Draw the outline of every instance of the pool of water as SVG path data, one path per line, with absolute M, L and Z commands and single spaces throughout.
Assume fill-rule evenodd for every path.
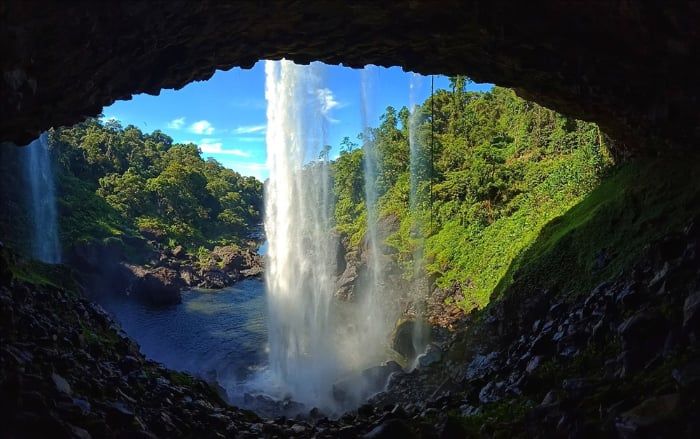
M 266 366 L 267 358 L 266 348 L 267 338 L 265 294 L 264 282 L 256 279 L 238 282 L 234 286 L 220 290 L 193 290 L 182 293 L 182 304 L 170 307 L 154 309 L 131 300 L 112 299 L 101 304 L 121 325 L 127 334 L 139 343 L 142 352 L 149 358 L 159 362 L 172 369 L 186 371 L 209 381 L 216 381 L 233 394 L 238 383 L 243 383 Z

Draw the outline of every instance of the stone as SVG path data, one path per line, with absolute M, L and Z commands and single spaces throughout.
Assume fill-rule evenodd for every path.
M 176 270 L 164 267 L 159 267 L 151 269 L 132 265 L 125 265 L 129 270 L 133 276 L 128 289 L 128 294 L 132 295 L 142 302 L 155 306 L 166 306 L 181 303 L 181 298 L 180 291 L 182 284 L 179 274 Z
M 464 376 L 464 380 L 469 381 L 476 379 L 480 379 L 497 370 L 499 366 L 499 353 L 495 351 L 485 355 L 477 354 L 467 367 Z
M 431 328 L 426 322 L 413 320 L 404 320 L 397 325 L 392 336 L 392 349 L 404 357 L 409 360 L 416 358 L 417 354 L 425 349 L 430 340 L 431 332 Z
M 484 404 L 487 404 L 499 401 L 503 398 L 504 394 L 503 390 L 504 384 L 503 382 L 491 381 L 481 389 L 479 393 L 479 401 Z
M 688 296 L 684 302 L 683 311 L 683 328 L 689 331 L 696 330 L 700 325 L 700 290 Z
M 373 429 L 362 437 L 365 439 L 383 439 L 406 438 L 404 439 L 418 438 L 418 435 L 410 428 L 406 422 L 400 419 L 390 419 L 373 428 Z
M 637 437 L 642 434 L 648 434 L 651 429 L 660 423 L 672 417 L 678 411 L 680 403 L 680 396 L 676 393 L 649 398 L 637 406 L 628 411 L 623 413 L 615 422 L 615 426 L 619 434 L 624 438 Z
M 433 344 L 429 344 L 426 352 L 418 356 L 418 365 L 423 368 L 429 367 L 439 362 L 442 358 L 442 353 L 439 347 Z
M 55 373 L 51 373 L 51 378 L 57 390 L 68 395 L 72 394 L 71 386 L 69 384 L 63 377 Z
M 220 269 L 203 269 L 200 273 L 200 280 L 198 284 L 199 288 L 216 289 L 222 289 L 226 287 L 231 285 L 233 282 L 230 276 L 224 271 Z
M 177 245 L 176 247 L 172 249 L 172 256 L 178 259 L 183 259 L 186 257 L 186 253 L 184 247 L 180 245 Z
M 391 374 L 402 370 L 401 366 L 397 363 L 389 360 L 386 364 L 372 367 L 351 375 L 333 384 L 332 393 L 335 400 L 340 402 L 347 401 L 360 401 L 366 398 L 372 394 L 384 388 Z
M 618 328 L 618 332 L 623 342 L 623 350 L 644 348 L 646 350 L 657 349 L 662 346 L 666 336 L 668 324 L 662 316 L 650 313 L 640 312 L 625 320 Z
M 533 356 L 527 364 L 526 369 L 525 368 L 526 373 L 531 374 L 540 366 L 543 360 L 543 356 Z
M 693 391 L 700 388 L 700 361 L 694 361 L 672 371 L 672 377 L 681 389 Z
M 295 434 L 301 434 L 307 431 L 307 427 L 303 425 L 299 424 L 296 424 L 292 426 L 290 430 Z

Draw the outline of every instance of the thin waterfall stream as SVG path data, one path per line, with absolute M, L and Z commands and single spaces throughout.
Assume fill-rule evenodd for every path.
M 55 264 L 61 262 L 61 254 L 59 240 L 54 178 L 48 142 L 48 133 L 42 133 L 39 137 L 24 148 L 25 158 L 24 156 L 25 170 L 30 188 L 28 204 L 30 208 L 32 227 L 31 251 L 33 257 L 44 262 Z

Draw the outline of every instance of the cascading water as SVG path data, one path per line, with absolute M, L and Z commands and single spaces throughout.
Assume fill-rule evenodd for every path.
M 423 76 L 413 73 L 410 80 L 409 99 L 409 107 L 410 111 L 408 131 L 409 135 L 409 168 L 410 172 L 409 207 L 412 221 L 411 228 L 411 237 L 414 245 L 413 260 L 413 281 L 411 298 L 413 303 L 415 318 L 421 320 L 425 317 L 424 300 L 426 296 L 428 285 L 423 264 L 425 243 L 424 234 L 425 225 L 422 216 L 421 204 L 425 203 L 424 187 L 422 184 L 427 176 L 427 159 L 419 132 L 424 117 L 422 111 L 417 103 L 417 97 L 423 82 Z M 425 344 L 428 336 L 426 326 L 417 323 L 413 328 L 413 343 L 415 351 L 421 353 L 425 348 Z
M 333 290 L 332 267 L 330 263 L 334 260 L 333 247 L 328 237 L 331 210 L 327 160 L 309 161 L 309 154 L 320 150 L 324 119 L 314 95 L 319 78 L 316 66 L 303 67 L 284 60 L 266 62 L 267 140 L 268 167 L 270 175 L 265 194 L 265 227 L 269 245 L 266 278 L 269 309 L 269 322 L 270 366 L 283 387 L 297 399 L 303 401 L 322 401 L 326 390 L 324 386 L 337 368 L 331 340 L 328 336 L 330 302 Z
M 24 148 L 25 158 L 24 156 L 25 169 L 30 188 L 29 202 L 33 227 L 32 240 L 32 257 L 47 263 L 60 263 L 61 255 L 58 234 L 57 215 L 54 180 L 48 144 L 48 133 L 42 133 L 40 137 Z
M 381 240 L 379 227 L 377 177 L 379 172 L 379 162 L 374 141 L 371 134 L 369 122 L 371 116 L 373 88 L 378 67 L 372 66 L 365 66 L 361 72 L 361 112 L 364 184 L 367 231 L 364 244 L 365 258 L 367 262 L 367 280 L 362 286 L 363 291 L 361 302 L 363 309 L 362 314 L 368 322 L 363 327 L 368 331 L 366 335 L 367 339 L 376 340 L 384 338 L 388 332 L 390 323 L 387 319 L 387 311 L 384 305 L 386 298 L 380 296 L 380 291 L 386 291 L 383 266 L 383 254 L 380 244 Z
M 267 161 L 270 177 L 265 190 L 265 227 L 268 240 L 266 278 L 269 314 L 269 357 L 273 388 L 268 392 L 280 397 L 288 396 L 307 405 L 333 410 L 347 404 L 352 395 L 340 402 L 333 391 L 334 383 L 372 363 L 376 364 L 383 341 L 374 335 L 376 323 L 364 312 L 367 308 L 363 303 L 341 303 L 334 299 L 337 239 L 333 234 L 333 198 L 327 150 L 324 143 L 328 110 L 322 80 L 322 65 L 315 63 L 305 67 L 283 60 L 266 62 L 267 136 Z

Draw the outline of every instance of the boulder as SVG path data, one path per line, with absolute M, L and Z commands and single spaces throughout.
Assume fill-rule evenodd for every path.
M 424 353 L 418 356 L 418 364 L 421 368 L 425 368 L 433 365 L 439 362 L 442 358 L 442 352 L 440 348 L 434 344 L 430 343 Z
M 343 300 L 352 300 L 354 291 L 355 283 L 358 277 L 357 266 L 353 263 L 347 264 L 345 269 L 336 282 L 336 297 L 337 297 Z
M 220 266 L 224 271 L 239 270 L 244 267 L 245 258 L 240 248 L 236 246 L 228 245 L 230 246 L 216 246 L 212 252 L 212 255 L 217 262 L 220 262 Z
M 383 365 L 376 366 L 366 369 L 361 372 L 353 374 L 337 382 L 333 386 L 332 391 L 334 399 L 340 402 L 354 401 L 356 402 L 364 399 L 384 388 L 391 374 L 402 370 L 401 366 L 392 360 Z
M 406 422 L 400 419 L 390 419 L 373 428 L 370 432 L 363 436 L 364 439 L 403 438 L 409 439 L 419 437 L 409 426 Z
M 418 354 L 423 352 L 430 341 L 431 335 L 431 328 L 427 322 L 416 320 L 404 320 L 397 325 L 392 336 L 392 349 L 408 360 L 414 359 Z
M 233 283 L 233 279 L 225 272 L 223 270 L 215 269 L 205 269 L 200 272 L 200 281 L 198 286 L 202 288 L 215 289 L 221 289 L 229 286 Z
M 678 393 L 649 398 L 630 410 L 622 414 L 615 422 L 615 426 L 620 436 L 624 438 L 641 437 L 663 437 L 665 432 L 656 430 L 663 422 L 671 418 L 679 410 L 680 402 L 680 397 Z
M 173 257 L 177 258 L 178 259 L 183 259 L 186 257 L 186 253 L 184 248 L 180 245 L 179 245 L 174 248 L 173 248 L 171 252 Z
M 180 291 L 183 284 L 178 272 L 172 269 L 164 267 L 153 268 L 153 269 L 130 265 L 124 265 L 131 272 L 132 278 L 127 293 L 145 303 L 156 306 L 165 306 L 181 303 L 181 298 Z
M 683 313 L 684 318 L 683 323 L 683 327 L 687 330 L 691 331 L 696 330 L 700 325 L 700 290 L 688 296 L 684 302 Z

